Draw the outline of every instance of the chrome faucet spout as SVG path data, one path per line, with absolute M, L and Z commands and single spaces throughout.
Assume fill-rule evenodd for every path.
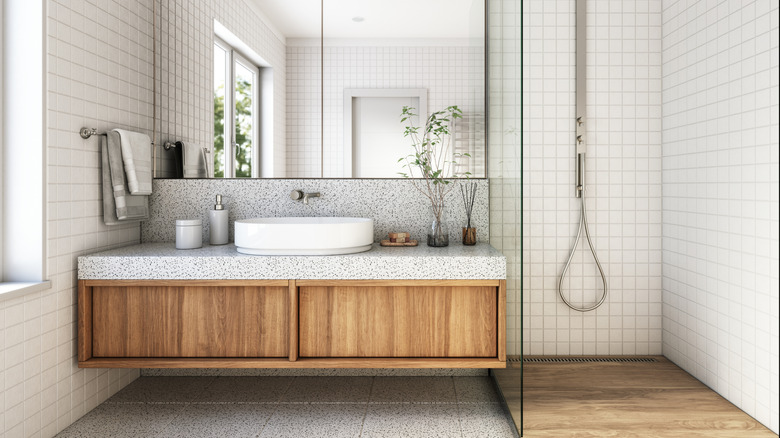
M 318 192 L 315 192 L 311 193 L 305 193 L 303 197 L 303 203 L 306 205 L 310 204 L 309 203 L 309 199 L 311 198 L 320 197 L 320 193 Z

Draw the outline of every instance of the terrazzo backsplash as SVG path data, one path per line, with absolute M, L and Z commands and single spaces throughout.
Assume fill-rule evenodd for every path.
M 141 242 L 175 242 L 175 219 L 201 219 L 203 223 L 203 242 L 208 243 L 208 210 L 213 209 L 216 194 L 222 195 L 225 206 L 229 211 L 229 240 L 234 241 L 234 220 L 259 217 L 310 216 L 337 217 L 364 217 L 374 219 L 374 241 L 386 240 L 388 232 L 408 232 L 423 245 L 432 221 L 429 200 L 413 186 L 411 180 L 373 179 L 159 179 L 153 181 L 153 193 L 150 198 L 150 218 L 141 225 Z M 472 226 L 477 227 L 477 241 L 487 242 L 489 237 L 488 179 L 476 179 L 477 195 L 472 212 Z M 446 199 L 446 221 L 449 228 L 451 244 L 461 244 L 461 228 L 465 226 L 466 216 L 459 188 L 455 186 Z M 320 193 L 320 197 L 310 199 L 308 206 L 289 197 L 292 190 Z M 465 180 L 452 183 L 459 186 Z

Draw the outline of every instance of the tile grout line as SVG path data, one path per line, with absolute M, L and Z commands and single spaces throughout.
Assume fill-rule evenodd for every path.
M 276 406 L 271 413 L 266 419 L 264 423 L 255 437 L 255 438 L 259 438 L 261 436 L 273 417 L 279 409 L 281 405 L 281 400 L 287 393 L 292 386 L 295 381 L 297 377 L 293 375 L 293 377 L 288 384 L 284 391 L 281 392 L 277 400 L 273 403 L 268 403 Z
M 253 437 L 267 436 L 265 429 L 272 423 L 272 419 L 280 412 L 280 405 L 298 406 L 303 405 L 333 406 L 325 409 L 334 412 L 340 410 L 339 405 L 353 405 L 364 404 L 364 411 L 360 419 L 360 425 L 356 435 L 361 437 L 371 433 L 366 428 L 368 411 L 372 404 L 377 407 L 404 406 L 408 407 L 428 405 L 434 411 L 445 409 L 449 410 L 453 404 L 457 405 L 454 410 L 457 416 L 459 433 L 453 431 L 452 436 L 466 436 L 465 431 L 464 415 L 469 407 L 459 405 L 480 406 L 496 405 L 496 403 L 478 401 L 468 402 L 469 392 L 465 386 L 463 395 L 456 387 L 460 379 L 456 376 L 447 376 L 451 386 L 453 399 L 429 401 L 411 401 L 407 398 L 402 401 L 372 402 L 374 394 L 380 395 L 377 376 L 370 376 L 366 402 L 358 402 L 353 398 L 345 402 L 321 402 L 317 401 L 297 402 L 281 402 L 296 385 L 298 378 L 294 377 L 285 380 L 286 385 L 280 387 L 277 397 L 256 402 L 238 401 L 229 402 L 209 401 L 212 392 L 219 394 L 225 390 L 221 376 L 208 376 L 205 385 L 197 385 L 195 393 L 183 401 L 151 401 L 160 399 L 145 397 L 146 391 L 133 391 L 133 398 L 124 397 L 123 401 L 101 403 L 112 409 L 120 409 L 124 406 L 175 405 L 168 407 L 172 410 L 170 419 L 159 424 L 158 436 L 163 437 L 177 432 L 176 425 L 186 421 L 188 409 L 211 405 L 228 406 L 232 405 L 255 406 L 266 406 L 264 423 L 255 423 L 253 427 L 258 427 L 257 432 L 250 432 Z M 165 390 L 160 396 L 167 399 L 169 390 Z M 456 425 L 450 422 L 452 429 Z M 459 399 L 464 396 L 464 400 Z
M 376 380 L 376 376 L 372 376 L 371 382 L 371 386 L 369 390 L 369 395 L 367 400 L 365 404 L 365 408 L 358 437 L 363 437 L 363 430 L 365 426 L 365 421 L 367 417 L 367 413 L 368 409 L 371 405 L 371 398 L 373 394 L 373 390 Z
M 179 404 L 183 405 L 176 410 L 176 414 L 172 416 L 165 426 L 158 435 L 162 433 L 162 436 L 170 436 L 167 433 L 175 422 L 178 419 L 183 416 L 189 406 L 195 404 L 198 399 L 203 396 L 207 389 L 216 382 L 217 377 L 212 377 L 208 383 L 204 385 L 202 389 L 188 401 L 180 403 L 165 403 L 175 405 Z
M 458 421 L 458 425 L 460 432 L 460 436 L 463 438 L 464 434 L 462 422 L 461 408 L 460 404 L 459 395 L 457 389 L 457 385 L 455 385 L 455 381 L 454 376 L 451 377 L 455 398 Z

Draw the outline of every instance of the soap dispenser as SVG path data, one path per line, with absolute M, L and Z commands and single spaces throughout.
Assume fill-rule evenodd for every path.
M 228 243 L 228 211 L 222 203 L 222 196 L 218 194 L 216 197 L 216 204 L 214 205 L 214 209 L 209 211 L 209 218 L 210 224 L 209 228 L 210 244 L 213 245 L 220 245 Z

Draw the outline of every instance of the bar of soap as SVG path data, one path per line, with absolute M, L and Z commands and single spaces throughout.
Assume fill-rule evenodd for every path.
M 398 233 L 389 233 L 388 236 L 391 241 L 393 241 L 393 239 L 402 238 L 407 238 L 407 240 L 410 236 L 410 233 L 406 232 L 402 232 Z

